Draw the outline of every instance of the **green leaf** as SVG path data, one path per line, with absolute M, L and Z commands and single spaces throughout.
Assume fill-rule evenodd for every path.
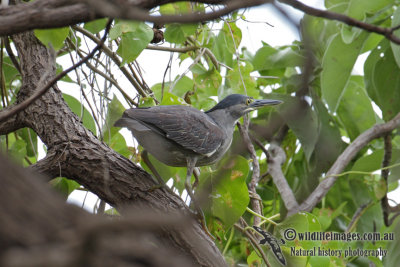
M 281 238 L 285 238 L 284 232 L 288 229 L 294 229 L 296 232 L 295 241 L 287 240 L 287 246 L 296 246 L 300 246 L 299 245 L 305 249 L 310 249 L 314 247 L 320 247 L 322 242 L 321 240 L 301 240 L 299 234 L 310 232 L 318 232 L 322 230 L 319 222 L 317 217 L 310 213 L 302 212 L 291 216 L 287 218 L 282 222 L 278 224 L 277 229 L 277 237 Z
M 385 39 L 385 37 L 379 34 L 374 33 L 370 33 L 364 44 L 363 48 L 361 52 L 361 54 L 369 51 L 375 48 L 381 42 L 384 37 Z
M 328 229 L 334 219 L 338 216 L 342 214 L 343 207 L 345 206 L 347 202 L 343 202 L 334 212 L 331 208 L 320 208 L 322 209 L 316 208 L 315 207 L 312 213 L 316 216 L 318 217 L 318 221 L 319 221 L 321 225 L 321 229 L 325 231 Z
M 48 46 L 50 42 L 51 44 L 56 51 L 62 48 L 64 43 L 64 41 L 67 37 L 69 33 L 69 27 L 63 27 L 65 28 L 47 29 L 35 29 L 34 31 L 35 35 L 43 44 L 47 46 Z
M 398 67 L 400 67 L 400 45 L 393 43 L 395 42 L 390 42 L 390 43 L 394 57 Z M 391 26 L 394 27 L 400 25 L 400 8 L 397 8 L 394 13 Z M 398 29 L 393 33 L 396 37 L 400 38 L 400 29 Z
M 6 87 L 8 88 L 11 82 L 12 81 L 18 76 L 20 75 L 18 71 L 14 66 L 10 58 L 6 56 L 3 58 L 2 71 L 3 71 L 6 82 Z
M 184 24 L 180 26 L 182 27 L 181 28 L 185 36 L 187 36 L 194 35 L 196 32 L 199 26 L 198 24 Z
M 62 177 L 57 177 L 49 182 L 57 191 L 61 193 L 65 200 L 66 199 L 67 199 L 71 192 L 80 187 L 80 185 L 76 182 L 72 180 Z
M 318 60 L 321 60 L 326 50 L 328 43 L 333 35 L 338 34 L 339 28 L 336 22 L 327 20 L 323 18 L 320 18 L 308 15 L 305 15 L 302 21 L 302 35 L 307 35 L 310 41 L 308 43 L 310 48 L 314 53 Z M 330 11 L 333 11 L 332 7 Z
M 353 194 L 353 200 L 357 206 L 365 205 L 364 204 L 368 203 L 373 195 L 371 191 L 366 182 L 365 175 L 361 174 L 354 173 L 350 173 L 348 178 L 350 185 L 350 189 Z M 356 161 L 351 171 L 356 171 L 371 172 L 375 170 L 379 169 L 382 163 L 383 155 L 383 150 L 380 149 L 375 151 L 371 154 L 360 158 Z
M 131 154 L 131 153 L 127 146 L 125 139 L 119 132 L 116 132 L 112 137 L 110 141 L 108 141 L 108 137 L 106 140 L 105 138 L 105 141 L 107 145 L 118 153 L 122 155 L 128 159 Z
M 97 132 L 94 120 L 90 112 L 76 99 L 72 96 L 63 93 L 63 97 L 65 101 L 73 112 L 81 119 L 84 126 L 91 131 L 96 136 Z
M 27 145 L 25 141 L 21 139 L 17 139 L 19 140 L 15 140 L 9 148 L 9 155 L 16 161 L 21 165 L 25 156 L 27 155 L 27 151 L 26 149 Z
M 219 72 L 215 69 L 213 68 L 212 70 L 206 71 L 201 74 L 199 74 L 193 73 L 195 87 L 196 89 L 195 91 L 197 95 L 200 99 L 205 99 L 209 97 L 209 96 L 213 96 L 218 95 L 218 90 L 221 85 L 222 81 L 222 77 Z
M 153 30 L 146 24 L 141 22 L 134 25 L 130 24 L 129 30 L 127 30 L 125 34 L 123 31 L 120 43 L 117 52 L 122 58 L 124 62 L 121 64 L 129 63 L 135 60 L 139 55 L 143 51 L 153 38 L 154 35 Z
M 181 24 L 173 23 L 175 24 L 170 24 L 166 26 L 166 29 L 164 33 L 164 37 L 167 42 L 181 44 L 179 43 L 183 43 L 186 39 L 186 35 L 185 32 L 184 32 Z
M 111 208 L 109 209 L 104 211 L 104 215 L 105 214 L 113 216 L 118 216 L 120 215 L 117 209 L 113 208 Z
M 329 169 L 336 160 L 345 147 L 345 143 L 341 140 L 341 134 L 339 130 L 339 126 L 336 122 L 335 117 L 331 116 L 328 111 L 326 107 L 319 98 L 313 100 L 314 104 L 314 108 L 316 112 L 318 119 L 318 139 L 315 145 L 314 152 L 310 161 L 310 165 L 312 170 L 312 174 L 310 174 L 307 183 L 309 187 L 317 186 L 319 182 L 318 177 Z
M 325 0 L 325 7 L 329 9 L 329 8 L 339 5 L 344 4 L 348 5 L 346 4 L 350 1 L 348 0 Z
M 249 202 L 249 198 L 248 189 L 246 183 L 246 179 L 248 175 L 249 169 L 248 161 L 244 158 L 240 156 L 235 156 L 237 157 L 227 159 L 220 164 L 221 168 L 217 171 L 209 173 L 202 173 L 200 180 L 203 184 L 211 183 L 212 187 L 211 198 L 212 196 L 212 203 L 211 210 L 213 215 L 223 221 L 225 229 L 230 228 L 244 213 Z M 232 166 L 232 168 L 227 169 L 227 166 Z
M 394 267 L 398 265 L 400 258 L 400 242 L 398 242 L 398 239 L 400 235 L 400 217 L 397 217 L 394 221 L 390 230 L 389 231 L 395 234 L 396 241 L 394 241 L 388 242 L 387 250 L 387 255 L 384 259 L 385 266 L 392 267 Z
M 385 38 L 369 55 L 364 65 L 365 80 L 365 84 L 369 97 L 379 106 L 382 111 L 384 121 L 391 120 L 400 110 L 400 74 L 400 69 L 395 60 L 392 50 L 388 41 Z
M 177 82 L 172 90 L 172 93 L 179 97 L 183 98 L 188 91 L 193 91 L 194 83 L 194 81 L 188 77 L 186 76 L 184 76 Z
M 263 259 L 259 257 L 257 253 L 253 250 L 247 258 L 247 265 L 250 266 L 262 266 Z
M 177 2 L 175 3 L 170 3 L 162 5 L 161 5 L 159 10 L 161 14 L 167 15 L 176 14 L 182 14 L 190 12 L 192 9 L 192 3 L 188 2 Z
M 351 17 L 359 20 L 363 20 L 365 16 L 366 13 L 375 13 L 381 9 L 382 9 L 387 6 L 393 4 L 393 0 L 384 0 L 374 1 L 356 0 L 352 0 L 349 2 L 349 6 L 347 11 L 347 15 Z
M 185 189 L 185 185 L 184 185 L 186 177 L 186 168 L 168 166 L 164 164 L 159 161 L 152 155 L 148 153 L 148 157 L 151 163 L 164 181 L 164 182 L 168 182 L 168 180 L 172 178 L 174 182 L 173 186 L 181 193 Z M 148 166 L 144 161 L 142 156 L 141 165 L 147 172 L 148 172 L 153 174 L 154 175 L 153 173 L 149 168 Z
M 38 147 L 37 144 L 38 140 L 37 135 L 32 129 L 28 128 L 18 129 L 17 132 L 18 136 L 22 138 L 25 141 L 26 145 L 26 154 L 28 157 L 32 157 L 37 156 Z
M 130 21 L 122 20 L 118 20 L 115 24 L 110 30 L 110 32 L 109 36 L 111 40 L 113 40 L 117 38 L 122 36 L 123 34 L 128 33 L 135 32 L 139 24 L 139 22 Z
M 302 144 L 302 147 L 306 156 L 307 160 L 309 160 L 313 151 L 318 138 L 319 131 L 318 130 L 318 119 L 315 113 L 305 101 L 298 98 L 280 94 L 271 94 L 272 99 L 282 100 L 284 102 L 275 108 L 280 115 L 281 115 Z M 296 114 L 293 114 L 293 110 L 298 111 Z
M 165 29 L 164 36 L 165 40 L 171 43 L 175 43 L 179 44 L 184 43 L 187 37 L 195 34 L 198 28 L 198 24 L 183 24 L 173 23 L 175 24 L 170 24 L 166 26 L 166 31 Z
M 352 43 L 348 44 L 344 43 L 341 36 L 338 34 L 332 38 L 324 55 L 322 65 L 323 69 L 321 75 L 321 86 L 322 96 L 327 103 L 331 112 L 335 112 L 341 99 L 344 89 L 348 82 L 351 72 L 365 40 L 368 34 L 364 32 L 356 37 Z
M 76 83 L 76 81 L 72 80 L 68 74 L 64 76 L 61 80 L 61 81 L 71 83 Z M 63 66 L 59 64 L 56 63 L 56 73 L 57 75 L 61 73 L 63 70 Z
M 240 64 L 240 72 L 238 67 L 236 64 L 233 70 L 229 70 L 226 77 L 229 84 L 229 89 L 219 94 L 220 97 L 224 97 L 230 94 L 235 93 L 239 93 L 243 94 L 245 91 L 249 95 L 255 98 L 259 98 L 259 90 L 255 88 L 257 84 L 254 78 L 250 74 L 253 70 L 253 65 L 249 62 L 245 62 L 245 65 Z
M 88 30 L 89 31 L 94 34 L 98 33 L 105 28 L 106 24 L 108 19 L 106 18 L 101 18 L 103 19 L 99 19 L 85 23 L 84 28 Z
M 233 23 L 226 24 L 225 22 L 223 27 L 217 36 L 213 38 L 213 45 L 211 49 L 218 61 L 222 62 L 231 67 L 233 66 L 233 55 L 236 51 L 240 44 L 242 36 L 241 30 L 237 27 L 235 23 L 231 22 Z
M 160 105 L 188 105 L 185 101 L 185 100 L 171 93 L 167 92 L 165 92 L 164 95 L 162 102 L 161 101 Z
M 339 104 L 337 111 L 338 116 L 340 120 L 343 124 L 347 132 L 350 139 L 353 140 L 361 133 L 373 126 L 377 122 L 375 113 L 372 107 L 371 101 L 366 92 L 363 81 L 363 77 L 359 76 L 352 76 L 349 81 L 343 93 L 342 100 Z
M 112 140 L 113 136 L 119 132 L 120 128 L 115 127 L 113 126 L 116 121 L 120 118 L 125 110 L 125 108 L 115 95 L 114 95 L 112 100 L 111 101 L 108 105 L 107 110 L 106 120 L 102 130 L 103 134 L 103 137 L 106 142 L 112 142 Z
M 254 61 L 252 62 L 254 66 L 255 70 L 265 70 L 285 68 L 290 67 L 294 67 L 302 65 L 305 59 L 298 51 L 295 51 L 294 46 L 283 46 L 276 49 L 272 47 L 267 44 L 263 44 L 265 45 L 257 51 L 254 57 Z
M 169 3 L 167 4 L 161 5 L 159 9 L 160 14 L 167 15 L 175 14 L 176 10 L 173 3 Z

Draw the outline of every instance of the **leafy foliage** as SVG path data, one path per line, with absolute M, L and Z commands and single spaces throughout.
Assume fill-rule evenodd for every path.
M 64 93 L 64 98 L 71 109 L 82 121 L 83 125 L 119 153 L 139 164 L 147 171 L 151 172 L 141 155 L 142 149 L 127 135 L 112 126 L 127 106 L 126 95 L 135 100 L 140 107 L 155 105 L 157 101 L 163 105 L 191 105 L 199 109 L 207 110 L 226 95 L 234 93 L 247 94 L 253 97 L 279 99 L 285 102 L 275 109 L 264 109 L 252 114 L 252 132 L 265 146 L 284 124 L 289 128 L 280 143 L 286 155 L 282 170 L 299 203 L 309 196 L 344 149 L 362 133 L 377 123 L 389 121 L 400 111 L 400 48 L 381 36 L 336 22 L 305 15 L 301 22 L 302 40 L 276 48 L 264 41 L 256 52 L 241 47 L 243 33 L 237 22 L 245 16 L 236 12 L 214 23 L 194 24 L 166 24 L 164 31 L 165 43 L 172 48 L 198 47 L 180 55 L 175 59 L 181 64 L 188 62 L 192 63 L 186 72 L 149 86 L 139 78 L 141 71 L 136 60 L 153 38 L 153 29 L 144 22 L 116 21 L 110 33 L 110 46 L 120 59 L 121 65 L 115 66 L 109 63 L 109 57 L 91 60 L 97 69 L 103 67 L 103 73 L 83 68 L 82 75 L 88 88 L 76 76 L 67 81 L 79 83 L 86 96 L 77 97 Z M 262 222 L 278 238 L 283 238 L 284 230 L 291 228 L 298 232 L 326 232 L 345 233 L 354 216 L 359 216 L 350 231 L 360 232 L 399 233 L 399 219 L 395 220 L 391 227 L 385 226 L 380 202 L 387 192 L 397 188 L 400 175 L 400 166 L 390 168 L 388 183 L 375 171 L 381 168 L 385 150 L 381 139 L 372 142 L 360 151 L 318 206 L 309 213 L 300 213 L 286 218 L 286 208 L 268 172 L 268 163 L 261 148 L 255 147 L 262 174 L 267 173 L 257 186 L 263 207 L 263 217 L 278 217 L 276 226 L 264 218 Z M 248 152 L 241 147 L 242 140 L 235 131 L 232 147 L 223 160 L 215 166 L 202 167 L 197 193 L 211 186 L 209 205 L 205 206 L 208 226 L 229 263 L 233 264 L 246 263 L 250 266 L 265 266 L 259 254 L 234 226 L 241 216 L 251 225 L 255 216 L 246 208 L 251 208 L 248 186 L 253 170 Z M 399 256 L 398 242 L 383 241 L 373 242 L 304 241 L 297 238 L 281 246 L 290 266 L 366 266 L 369 260 L 379 266 L 396 266 Z M 390 0 L 369 1 L 355 0 L 325 0 L 327 10 L 342 13 L 377 26 L 397 26 L 400 22 L 400 9 L 398 3 Z M 38 158 L 38 136 L 32 130 L 22 129 L 6 136 L 0 136 L 1 149 L 7 151 L 17 161 L 25 165 L 34 164 Z M 291 246 L 298 250 L 316 248 L 344 250 L 348 248 L 389 249 L 388 255 L 383 258 L 372 257 L 292 256 Z M 5 92 L 2 103 L 4 107 L 12 103 L 21 84 L 20 78 L 9 57 L 4 54 L 2 69 Z M 186 169 L 163 165 L 150 155 L 149 159 L 165 181 L 183 197 Z M 36 35 L 45 46 L 51 43 L 56 50 L 71 48 L 66 45 L 72 30 L 64 28 L 51 30 L 35 30 Z M 149 94 L 138 99 L 136 91 L 131 90 L 136 84 L 127 82 L 125 95 L 117 92 L 110 81 L 120 79 L 119 68 L 130 69 L 131 75 L 127 80 L 135 79 Z M 179 14 L 205 10 L 205 5 L 180 2 L 161 6 L 158 10 L 161 14 Z M 80 184 L 63 178 L 56 178 L 50 184 L 66 198 Z M 391 133 L 393 148 L 389 165 L 400 163 L 400 138 L 398 129 Z M 83 27 L 97 35 L 106 25 L 103 19 L 86 23 Z M 354 68 L 361 55 L 367 58 L 363 65 L 364 75 L 355 74 Z M 272 266 L 279 266 L 271 251 L 263 247 Z M 361 215 L 357 213 L 362 206 L 366 207 Z M 104 73 L 111 72 L 109 79 L 105 79 Z M 400 37 L 400 29 L 393 33 Z M 80 48 L 84 50 L 84 43 L 80 42 Z M 104 87 L 98 85 L 104 80 Z

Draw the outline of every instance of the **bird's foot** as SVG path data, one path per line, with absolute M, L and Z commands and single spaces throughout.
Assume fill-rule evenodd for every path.
M 195 219 L 199 221 L 203 230 L 213 241 L 216 239 L 210 232 L 207 226 L 204 213 L 203 212 L 200 207 L 196 206 L 198 205 L 193 205 L 195 206 L 195 210 L 190 210 L 192 214 L 195 218 Z

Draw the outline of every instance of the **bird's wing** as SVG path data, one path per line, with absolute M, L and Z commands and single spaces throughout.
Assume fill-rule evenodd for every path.
M 124 113 L 123 118 L 128 118 L 140 121 L 146 125 L 151 129 L 163 134 L 169 139 L 170 139 L 187 149 L 189 149 L 197 153 L 210 156 L 218 149 L 223 141 L 226 137 L 224 133 L 212 119 L 202 112 L 196 109 L 184 106 L 155 106 L 157 107 L 145 108 L 143 109 L 139 108 L 126 110 Z

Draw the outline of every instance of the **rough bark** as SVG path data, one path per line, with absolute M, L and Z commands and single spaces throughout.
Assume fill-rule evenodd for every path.
M 177 196 L 164 189 L 153 189 L 156 184 L 151 176 L 125 158 L 118 154 L 96 138 L 93 134 L 82 125 L 77 116 L 73 114 L 62 98 L 60 90 L 55 86 L 17 116 L 21 126 L 26 126 L 32 128 L 46 145 L 48 149 L 47 157 L 30 168 L 50 177 L 63 176 L 75 180 L 107 202 L 117 207 L 133 204 L 144 209 L 170 214 L 180 213 L 190 214 L 184 202 Z M 22 83 L 17 102 L 21 101 L 32 94 L 44 73 L 50 73 L 46 79 L 50 80 L 55 75 L 55 64 L 48 49 L 41 44 L 30 31 L 12 36 L 18 52 L 21 67 Z M 204 266 L 226 266 L 222 255 L 197 222 L 191 221 L 184 232 L 165 227 L 162 234 L 168 247 L 177 249 L 192 260 L 194 264 Z
M 12 5 L 8 7 L 0 8 L 0 36 L 4 36 L 22 32 L 27 30 L 63 27 L 89 21 L 103 17 L 101 14 L 96 14 L 96 12 L 85 5 L 85 1 L 71 0 L 38 0 L 31 2 L 25 3 L 15 6 Z M 156 0 L 145 0 L 135 1 L 120 0 L 116 1 L 113 1 L 121 5 L 144 9 L 150 9 L 160 5 L 178 1 L 176 0 L 164 0 L 160 1 Z M 221 0 L 201 0 L 200 2 L 212 4 L 220 4 L 226 2 Z
M 173 216 L 167 214 L 161 219 L 157 213 L 140 210 L 128 210 L 123 218 L 113 219 L 89 214 L 81 209 L 67 204 L 44 183 L 32 173 L 15 166 L 0 155 L 0 180 L 2 185 L 0 189 L 0 229 L 0 266 L 7 266 L 133 266 L 195 266 L 188 256 L 182 255 L 179 248 L 168 246 L 168 238 L 159 237 L 164 228 L 178 229 L 190 237 L 192 236 L 185 224 L 191 224 L 190 220 L 177 215 Z M 194 241 L 193 248 L 198 245 Z

